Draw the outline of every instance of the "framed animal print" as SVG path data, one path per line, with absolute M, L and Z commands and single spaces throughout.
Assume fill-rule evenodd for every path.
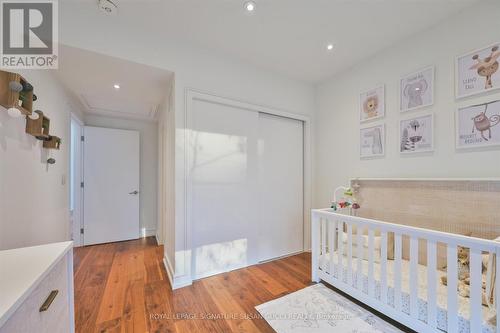
M 456 113 L 456 146 L 458 149 L 465 148 L 470 148 L 490 146 L 500 146 L 500 101 L 494 101 L 492 102 L 474 105 L 458 109 Z
M 371 120 L 383 118 L 385 115 L 385 89 L 384 84 L 380 86 L 375 88 L 367 91 L 360 94 L 360 122 L 365 122 Z
M 457 57 L 456 62 L 456 97 L 461 98 L 479 94 L 498 89 L 500 89 L 500 73 L 499 69 L 500 47 L 500 42 L 481 49 L 473 51 L 461 56 Z
M 385 155 L 385 124 L 360 129 L 360 157 L 362 158 L 381 157 Z
M 434 119 L 433 114 L 429 114 L 423 116 L 406 119 L 400 121 L 400 153 L 406 154 L 407 153 L 429 152 L 434 150 Z
M 405 112 L 414 110 L 433 105 L 434 103 L 434 75 L 435 71 L 434 66 L 432 66 L 405 76 L 400 81 L 400 111 Z

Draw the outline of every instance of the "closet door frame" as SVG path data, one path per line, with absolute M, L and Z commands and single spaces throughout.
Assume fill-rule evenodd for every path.
M 185 112 L 184 151 L 184 178 L 185 182 L 184 213 L 184 261 L 181 265 L 185 268 L 182 276 L 176 276 L 176 280 L 181 280 L 183 285 L 189 285 L 193 279 L 193 274 L 192 266 L 194 261 L 192 207 L 193 209 L 193 181 L 190 169 L 193 162 L 193 156 L 191 148 L 194 144 L 191 134 L 191 130 L 193 129 L 194 101 L 199 101 L 219 104 L 236 108 L 288 118 L 298 120 L 303 122 L 303 185 L 303 201 L 303 237 L 304 251 L 309 251 L 311 245 L 310 234 L 310 217 L 312 194 L 312 173 L 311 150 L 311 121 L 308 116 L 271 108 L 246 102 L 192 89 L 186 89 Z M 176 256 L 176 259 L 182 259 Z

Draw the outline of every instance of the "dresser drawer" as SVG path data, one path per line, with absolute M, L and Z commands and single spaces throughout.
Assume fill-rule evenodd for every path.
M 19 307 L 0 329 L 0 333 L 49 333 L 65 333 L 70 332 L 70 320 L 69 285 L 68 268 L 70 251 L 61 259 Z M 53 290 L 59 291 L 46 311 L 40 312 L 40 308 L 47 299 Z

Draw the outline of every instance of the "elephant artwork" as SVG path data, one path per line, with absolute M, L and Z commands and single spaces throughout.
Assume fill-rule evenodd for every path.
M 419 81 L 407 84 L 404 89 L 404 95 L 408 100 L 408 109 L 416 108 L 423 105 L 423 99 L 422 97 L 426 92 L 429 86 L 425 79 L 420 79 Z
M 419 72 L 411 74 L 401 79 L 400 102 L 401 100 L 400 108 L 402 112 L 432 105 L 433 103 L 434 68 L 435 67 L 430 67 Z

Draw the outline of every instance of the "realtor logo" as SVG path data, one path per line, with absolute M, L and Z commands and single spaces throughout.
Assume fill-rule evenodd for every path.
M 58 35 L 57 14 L 57 0 L 51 0 L 37 1 L 5 0 L 1 2 L 1 16 L 2 20 L 1 27 L 1 67 L 8 69 L 57 69 L 57 53 L 58 49 L 57 40 Z

